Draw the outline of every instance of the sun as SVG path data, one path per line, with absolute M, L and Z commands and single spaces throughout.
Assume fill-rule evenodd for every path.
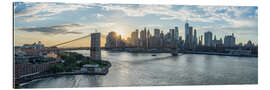
M 122 32 L 119 30 L 116 31 L 117 34 L 122 36 L 123 34 L 124 36 L 123 32 Z

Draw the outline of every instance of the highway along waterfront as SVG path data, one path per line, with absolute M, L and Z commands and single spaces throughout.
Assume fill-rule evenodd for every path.
M 81 87 L 91 87 L 110 86 L 139 86 L 176 85 L 215 85 L 238 84 L 258 84 L 258 57 L 246 57 L 224 56 L 213 55 L 193 54 L 181 54 L 180 52 L 178 56 L 173 56 L 169 53 L 131 53 L 127 52 L 107 51 L 102 50 L 102 59 L 110 61 L 112 65 L 107 75 L 65 75 L 61 76 L 44 78 L 30 82 L 22 86 L 24 88 L 58 88 Z M 85 56 L 89 56 L 90 54 L 89 50 L 74 50 L 70 52 L 77 52 Z

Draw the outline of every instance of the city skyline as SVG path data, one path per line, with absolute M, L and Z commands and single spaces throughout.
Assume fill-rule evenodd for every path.
M 151 31 L 149 32 L 153 35 L 155 27 L 166 33 L 171 29 L 177 26 L 179 29 L 179 34 L 185 40 L 185 29 L 184 24 L 188 21 L 193 28 L 197 30 L 197 36 L 204 35 L 205 32 L 210 31 L 219 38 L 223 38 L 227 35 L 235 34 L 237 45 L 239 42 L 246 43 L 250 40 L 257 45 L 258 36 L 257 10 L 257 6 L 203 6 L 169 5 L 149 5 L 127 4 L 83 4 L 61 3 L 32 3 L 16 2 L 14 5 L 14 29 L 15 45 L 22 45 L 27 43 L 29 44 L 34 42 L 41 41 L 47 46 L 56 44 L 89 34 L 96 31 L 101 32 L 101 45 L 104 46 L 106 37 L 110 31 L 114 31 L 121 35 L 124 38 L 130 37 L 131 33 L 137 29 L 141 30 L 145 27 Z M 85 41 L 78 42 L 74 45 L 89 46 L 90 41 L 87 38 Z M 148 8 L 150 9 L 143 9 Z

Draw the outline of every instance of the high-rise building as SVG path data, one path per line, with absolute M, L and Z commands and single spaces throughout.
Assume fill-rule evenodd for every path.
M 137 48 L 139 45 L 139 30 L 137 28 L 136 30 L 135 37 L 136 35 L 135 40 L 135 44 Z
M 224 37 L 224 47 L 234 47 L 235 45 L 235 38 L 233 32 L 232 35 L 228 35 Z
M 185 47 L 188 47 L 189 43 L 188 44 L 189 40 L 189 25 L 186 21 L 185 26 Z
M 160 29 L 154 29 L 154 37 L 160 37 Z
M 193 42 L 193 48 L 196 48 L 197 46 L 197 34 L 196 29 L 194 29 L 194 33 Z
M 212 42 L 212 46 L 216 47 L 217 43 L 216 35 L 214 35 L 214 40 Z
M 221 37 L 220 39 L 216 41 L 216 46 L 222 46 L 223 45 L 223 41 Z
M 145 37 L 147 37 L 146 41 L 147 39 L 146 43 L 147 43 L 146 47 L 149 48 L 150 48 L 151 42 L 151 35 L 149 29 L 147 31 L 147 36 Z
M 175 29 L 169 29 L 170 36 L 170 40 L 173 41 L 175 38 Z
M 209 32 L 205 32 L 204 35 L 204 45 L 207 47 L 211 47 L 212 45 L 212 32 L 208 31 Z
M 143 29 L 140 33 L 140 47 L 147 48 L 147 32 L 145 27 L 144 30 Z
M 116 32 L 109 32 L 109 33 L 106 37 L 106 42 L 105 47 L 108 48 L 116 48 L 117 46 L 117 42 L 116 44 L 118 36 Z
M 138 41 L 139 37 L 137 36 L 139 35 L 138 32 L 139 32 L 136 28 L 136 31 L 132 32 L 131 35 L 131 42 L 130 40 L 131 44 L 132 47 L 137 47 L 139 42 Z
M 100 38 L 101 34 L 99 33 L 91 33 L 91 49 L 90 47 L 91 60 L 101 60 L 101 53 L 100 42 Z
M 179 38 L 179 32 L 178 27 L 175 27 L 175 29 L 174 33 L 175 31 L 174 36 L 175 40 L 178 40 Z
M 190 26 L 189 29 L 189 39 L 188 44 L 189 44 L 188 48 L 191 49 L 193 46 L 193 39 L 194 41 L 193 36 L 193 27 Z
M 164 41 L 163 39 L 164 43 L 164 47 L 168 48 L 171 47 L 171 33 L 169 32 L 170 33 L 166 33 L 164 36 Z
M 160 38 L 160 47 L 163 48 L 164 46 L 164 35 L 163 31 L 161 31 Z
M 161 38 L 160 29 L 154 29 L 154 34 L 152 44 L 154 45 L 151 45 L 155 48 L 160 48 L 161 44 Z
M 199 47 L 202 47 L 202 42 L 203 36 L 200 36 L 199 39 Z
M 184 39 L 183 41 L 182 36 L 179 36 L 178 43 L 178 45 L 177 46 L 181 48 L 183 48 L 184 44 Z

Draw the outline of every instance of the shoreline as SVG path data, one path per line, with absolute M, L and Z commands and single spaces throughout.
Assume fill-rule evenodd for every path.
M 225 56 L 229 56 L 244 57 L 258 57 L 258 55 L 247 55 L 233 54 L 225 53 L 211 52 L 201 52 L 187 51 L 178 51 L 178 53 L 189 54 L 197 54 L 210 55 L 214 55 Z M 161 51 L 156 51 L 142 50 L 137 51 L 125 50 L 118 50 L 106 49 L 102 49 L 106 51 L 119 52 L 123 52 L 138 53 L 172 53 L 169 51 L 165 51 L 167 50 Z
M 106 67 L 103 68 L 102 71 L 99 72 L 95 71 L 89 71 L 85 72 L 79 71 L 65 72 L 53 73 L 43 72 L 33 75 L 20 78 L 15 80 L 16 84 L 19 84 L 20 87 L 26 85 L 27 85 L 28 82 L 32 82 L 32 81 L 44 78 L 55 77 L 66 75 L 106 75 L 109 71 L 110 66 L 111 68 L 111 64 L 112 63 L 108 62 Z

